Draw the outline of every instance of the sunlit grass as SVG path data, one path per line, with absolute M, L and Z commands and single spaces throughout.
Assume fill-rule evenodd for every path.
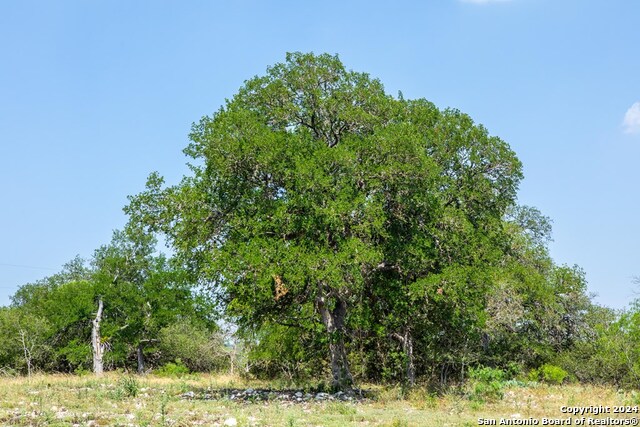
M 235 420 L 238 426 L 463 426 L 478 425 L 478 419 L 523 418 L 568 417 L 559 410 L 563 405 L 576 406 L 602 405 L 607 406 L 640 404 L 638 393 L 611 388 L 578 385 L 517 387 L 506 388 L 502 400 L 485 403 L 470 400 L 462 392 L 452 392 L 439 396 L 420 388 L 408 391 L 395 387 L 368 387 L 374 391 L 375 397 L 359 403 L 332 401 L 298 403 L 273 401 L 256 403 L 236 402 L 224 399 L 215 401 L 183 398 L 181 394 L 191 391 L 226 388 L 274 388 L 277 384 L 260 381 L 248 381 L 237 376 L 200 374 L 177 378 L 109 373 L 101 377 L 60 375 L 36 375 L 30 378 L 0 378 L 0 425 L 45 426 L 222 426 Z

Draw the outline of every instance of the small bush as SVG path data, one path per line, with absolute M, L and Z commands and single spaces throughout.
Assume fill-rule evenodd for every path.
M 470 399 L 473 400 L 483 402 L 489 400 L 497 400 L 502 399 L 503 395 L 504 383 L 506 376 L 502 370 L 485 367 L 481 367 L 479 368 L 471 368 L 469 371 L 469 378 L 471 381 L 471 389 Z
M 0 377 L 14 377 L 19 376 L 19 371 L 11 367 L 7 366 L 0 368 Z
M 532 382 L 538 382 L 540 379 L 540 374 L 539 369 L 533 369 L 529 371 L 527 375 L 527 381 Z
M 131 376 L 126 376 L 121 378 L 118 385 L 118 389 L 127 397 L 136 397 L 139 391 L 139 385 L 138 381 L 135 377 Z
M 515 362 L 509 362 L 507 365 L 506 370 L 506 374 L 507 378 L 512 379 L 514 379 L 522 377 L 523 371 L 523 369 L 521 365 Z
M 417 387 L 410 390 L 407 397 L 408 399 L 416 409 L 432 409 L 436 408 L 438 401 L 437 395 L 424 388 L 419 388 Z
M 541 379 L 545 382 L 551 384 L 561 384 L 565 379 L 568 375 L 567 371 L 555 365 L 545 364 L 539 370 Z
M 207 329 L 203 326 L 193 324 L 187 321 L 181 321 L 161 329 L 159 347 L 161 355 L 160 363 L 164 362 L 168 365 L 175 360 L 180 359 L 182 364 L 191 371 L 200 372 L 214 371 L 224 367 L 229 357 L 220 335 Z
M 528 375 L 528 381 L 542 381 L 549 384 L 562 384 L 564 380 L 569 376 L 568 372 L 561 368 L 557 366 L 549 364 L 545 364 L 537 369 L 531 370 Z
M 92 371 L 82 366 L 78 366 L 78 367 L 74 369 L 74 374 L 80 376 L 84 376 L 88 375 L 92 373 Z
M 500 382 L 506 379 L 505 373 L 501 370 L 488 367 L 482 367 L 478 368 L 471 368 L 469 371 L 469 377 L 470 379 L 488 383 L 496 381 Z
M 167 363 L 161 367 L 156 370 L 155 373 L 160 376 L 171 377 L 181 377 L 189 374 L 190 370 L 186 367 L 180 359 L 176 359 L 175 363 L 171 362 Z

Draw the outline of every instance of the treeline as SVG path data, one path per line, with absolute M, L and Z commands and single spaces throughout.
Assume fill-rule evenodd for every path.
M 100 304 L 102 308 L 97 344 L 104 350 L 103 367 L 108 370 L 117 368 L 140 372 L 178 361 L 185 368 L 202 371 L 219 369 L 229 365 L 229 353 L 223 342 L 223 336 L 215 321 L 216 310 L 209 295 L 199 292 L 185 270 L 172 264 L 171 260 L 156 253 L 156 243 L 153 237 L 129 229 L 115 232 L 111 243 L 97 249 L 89 262 L 77 258 L 65 265 L 61 272 L 34 283 L 24 285 L 13 295 L 11 306 L 0 308 L 0 368 L 5 374 L 16 373 L 30 374 L 35 371 L 56 372 L 85 372 L 94 370 L 95 356 L 91 338 Z
M 21 371 L 89 369 L 103 349 L 107 368 L 148 369 L 179 361 L 192 370 L 232 369 L 240 363 L 246 375 L 300 379 L 331 377 L 331 387 L 347 389 L 360 381 L 449 384 L 462 381 L 470 370 L 485 366 L 513 376 L 563 371 L 576 380 L 634 385 L 640 372 L 640 345 L 638 304 L 621 314 L 593 304 L 586 292 L 585 274 L 577 267 L 557 266 L 548 254 L 551 224 L 538 210 L 516 203 L 523 167 L 509 145 L 457 110 L 440 110 L 424 99 L 412 100 L 387 95 L 381 83 L 365 74 L 346 70 L 336 56 L 294 53 L 259 77 L 248 80 L 233 98 L 211 116 L 194 125 L 185 153 L 192 159 L 192 175 L 169 187 L 156 172 L 149 177 L 146 190 L 129 199 L 127 228 L 95 254 L 88 266 L 73 262 L 59 275 L 22 288 L 1 315 L 3 341 L 0 363 Z M 162 236 L 172 249 L 171 260 L 155 254 L 155 236 Z M 216 319 L 238 328 L 233 337 L 222 338 Z M 91 341 L 100 319 L 100 340 Z
M 110 244 L 98 249 L 89 264 L 78 257 L 65 265 L 61 272 L 37 282 L 22 286 L 13 297 L 11 306 L 0 308 L 0 374 L 11 375 L 44 372 L 84 373 L 92 371 L 91 324 L 96 315 L 98 298 L 104 301 L 103 341 L 107 346 L 104 363 L 107 370 L 121 369 L 133 372 L 163 371 L 167 366 L 177 372 L 200 372 L 233 371 L 262 378 L 301 381 L 326 377 L 329 368 L 326 353 L 326 341 L 320 325 L 286 325 L 266 321 L 260 328 L 233 336 L 223 333 L 216 322 L 219 311 L 209 293 L 198 292 L 186 273 L 162 256 L 153 256 L 150 243 L 136 247 L 119 231 Z M 472 312 L 457 302 L 448 303 L 444 291 L 434 290 L 432 310 L 423 313 L 421 322 L 385 314 L 373 296 L 362 312 L 350 319 L 345 340 L 351 368 L 357 381 L 388 383 L 428 382 L 441 386 L 460 382 L 471 368 L 486 366 L 501 370 L 515 378 L 526 378 L 542 366 L 557 366 L 569 373 L 567 380 L 635 387 L 640 377 L 640 306 L 637 302 L 625 311 L 617 311 L 593 304 L 587 295 L 583 272 L 579 268 L 553 265 L 542 246 L 527 253 L 536 256 L 500 277 Z M 407 321 L 411 326 L 413 348 L 408 351 L 405 338 L 396 334 L 392 322 Z M 521 232 L 523 247 L 531 249 L 536 245 Z

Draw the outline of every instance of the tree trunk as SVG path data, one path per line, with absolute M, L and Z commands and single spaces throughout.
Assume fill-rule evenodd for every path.
M 415 385 L 415 380 L 416 376 L 415 369 L 415 363 L 413 351 L 413 342 L 410 330 L 411 329 L 407 328 L 402 335 L 394 332 L 393 336 L 401 342 L 403 350 L 406 360 L 405 372 L 407 385 L 411 386 L 411 387 Z
M 96 375 L 102 375 L 103 371 L 103 355 L 105 347 L 101 341 L 100 328 L 100 324 L 102 316 L 103 310 L 103 302 L 101 297 L 98 302 L 98 310 L 95 318 L 92 322 L 92 338 L 93 360 L 93 370 Z
M 350 390 L 353 384 L 353 378 L 350 372 L 344 341 L 346 310 L 347 306 L 345 301 L 340 298 L 335 298 L 335 307 L 331 311 L 327 306 L 326 297 L 320 296 L 317 300 L 317 306 L 322 318 L 323 323 L 326 328 L 329 339 L 329 347 L 330 363 L 332 374 L 332 387 L 337 390 Z
M 144 374 L 145 370 L 145 363 L 143 351 L 143 344 L 139 343 L 137 347 L 136 354 L 137 352 L 137 370 L 138 374 Z
M 404 337 L 403 346 L 406 358 L 406 370 L 407 382 L 409 386 L 413 387 L 415 384 L 416 375 L 415 370 L 415 366 L 413 350 L 413 342 L 411 334 L 409 330 L 407 330 Z
M 27 332 L 20 327 L 19 333 L 24 355 L 25 363 L 26 361 L 28 377 L 31 377 L 32 371 L 32 362 L 31 351 L 28 346 Z

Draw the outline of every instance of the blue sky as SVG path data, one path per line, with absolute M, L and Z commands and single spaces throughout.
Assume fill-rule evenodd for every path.
M 555 221 L 551 253 L 558 263 L 577 264 L 585 269 L 590 289 L 602 304 L 620 309 L 637 296 L 633 277 L 640 274 L 640 201 L 638 195 L 640 147 L 640 2 L 633 0 L 547 0 L 327 1 L 321 2 L 258 1 L 22 1 L 0 2 L 0 183 L 2 190 L 0 217 L 0 304 L 6 304 L 18 286 L 53 273 L 77 254 L 88 257 L 127 221 L 122 211 L 127 196 L 142 191 L 147 174 L 157 169 L 172 184 L 187 172 L 183 153 L 191 123 L 214 111 L 248 79 L 293 51 L 338 53 L 347 67 L 379 78 L 392 95 L 401 90 L 406 98 L 426 98 L 442 108 L 455 107 L 467 113 L 510 144 L 524 164 L 525 177 L 519 195 L 520 203 L 536 206 Z

